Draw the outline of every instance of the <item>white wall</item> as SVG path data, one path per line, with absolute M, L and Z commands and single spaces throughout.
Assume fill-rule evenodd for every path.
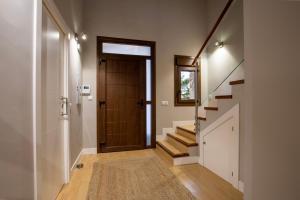
M 0 34 L 0 89 L 1 93 L 0 102 L 0 191 L 0 199 L 18 199 L 31 200 L 34 198 L 33 169 L 33 149 L 32 116 L 32 89 L 33 57 L 33 10 L 34 12 L 33 0 L 0 0 L 0 25 L 1 29 Z
M 244 57 L 243 52 L 244 47 L 243 42 L 243 0 L 235 0 L 232 4 L 216 31 L 213 35 L 209 43 L 206 48 L 207 59 L 208 77 L 208 91 L 209 93 L 216 89 L 229 74 L 240 64 Z M 217 0 L 214 5 L 211 1 L 208 6 L 208 10 L 212 13 L 213 8 L 218 7 L 221 1 Z M 224 48 L 216 48 L 214 44 L 218 41 L 224 42 Z M 242 66 L 238 70 L 240 74 L 243 74 L 244 70 Z M 221 13 L 221 10 L 217 15 L 218 17 Z M 210 14 L 210 20 L 212 14 Z
M 96 147 L 96 62 L 96 36 L 105 36 L 156 41 L 157 45 L 157 68 L 156 72 L 157 98 L 157 113 L 156 117 L 157 121 L 157 134 L 161 133 L 163 127 L 172 127 L 171 121 L 190 120 L 194 118 L 194 107 L 174 107 L 174 64 L 173 62 L 175 54 L 192 55 L 196 55 L 206 35 L 206 28 L 205 22 L 204 1 L 194 0 L 185 1 L 179 0 L 167 1 L 169 0 L 154 0 L 150 1 L 128 0 L 121 1 L 113 0 L 97 0 L 99 1 L 86 0 L 84 3 L 84 30 L 89 36 L 89 40 L 83 49 L 84 55 L 83 66 L 83 82 L 91 84 L 92 88 L 93 101 L 88 101 L 85 97 L 83 100 L 83 121 L 84 147 Z M 160 102 L 164 100 L 169 101 L 169 107 L 161 107 Z
M 246 76 L 247 122 L 246 126 L 247 164 L 245 200 L 300 200 L 300 176 L 299 172 L 300 166 L 300 130 L 299 121 L 300 105 L 299 107 L 300 97 L 299 89 L 300 81 L 300 61 L 299 57 L 300 53 L 299 49 L 300 45 L 300 28 L 299 24 L 300 14 L 300 1 L 260 0 L 244 1 L 245 50 L 246 68 Z

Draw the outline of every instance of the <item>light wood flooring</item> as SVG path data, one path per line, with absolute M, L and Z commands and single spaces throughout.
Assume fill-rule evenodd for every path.
M 162 149 L 158 148 L 154 150 L 151 149 L 138 151 L 129 151 L 125 152 L 109 153 L 94 155 L 83 155 L 80 160 L 85 166 L 81 169 L 75 169 L 72 173 L 71 180 L 69 184 L 65 185 L 60 193 L 57 198 L 57 200 L 86 200 L 87 193 L 90 179 L 92 174 L 93 164 L 98 161 L 105 160 L 111 160 L 118 159 L 142 157 L 152 155 L 154 154 L 158 156 L 169 169 L 175 174 L 185 187 L 189 189 L 196 198 L 200 200 L 243 200 L 243 195 L 238 190 L 234 189 L 231 185 L 208 170 L 200 165 L 196 164 L 179 166 L 172 166 L 171 158 Z

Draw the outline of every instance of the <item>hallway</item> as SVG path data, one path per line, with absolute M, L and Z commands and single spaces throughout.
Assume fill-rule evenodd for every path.
M 71 179 L 69 184 L 65 185 L 56 200 L 82 200 L 86 198 L 92 174 L 94 163 L 103 161 L 112 160 L 139 158 L 155 155 L 159 157 L 164 164 L 171 172 L 175 174 L 182 184 L 199 200 L 242 200 L 244 195 L 235 189 L 228 183 L 211 172 L 200 165 L 196 164 L 177 166 L 173 166 L 169 156 L 163 150 L 158 147 L 156 150 L 148 150 L 132 151 L 112 153 L 107 153 L 95 155 L 83 155 L 79 161 L 85 166 L 81 169 L 75 169 L 72 173 Z

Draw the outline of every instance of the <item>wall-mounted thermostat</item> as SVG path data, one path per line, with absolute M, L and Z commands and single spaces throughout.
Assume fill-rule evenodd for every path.
M 81 87 L 81 95 L 84 96 L 89 96 L 91 93 L 91 86 L 87 84 L 83 84 Z

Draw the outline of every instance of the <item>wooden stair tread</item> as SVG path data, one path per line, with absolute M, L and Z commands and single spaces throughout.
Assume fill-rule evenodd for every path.
M 232 81 L 228 84 L 233 85 L 244 84 L 245 82 L 245 80 L 235 80 L 237 81 Z
M 202 117 L 200 116 L 199 115 L 198 120 L 206 121 L 207 120 L 206 117 Z
M 174 133 L 173 134 L 169 133 L 167 135 L 172 138 L 183 144 L 188 147 L 194 146 L 198 146 L 197 142 L 193 140 L 178 134 Z
M 183 152 L 178 149 L 165 140 L 159 140 L 158 139 L 157 144 L 162 148 L 170 155 L 174 158 L 181 157 L 186 157 L 190 155 L 186 152 Z
M 205 110 L 218 111 L 218 107 L 204 107 Z
M 192 134 L 195 134 L 195 126 L 193 125 L 185 125 L 183 126 L 177 126 L 177 128 Z
M 231 99 L 234 97 L 231 95 L 219 95 L 214 97 L 216 98 L 214 99 Z

